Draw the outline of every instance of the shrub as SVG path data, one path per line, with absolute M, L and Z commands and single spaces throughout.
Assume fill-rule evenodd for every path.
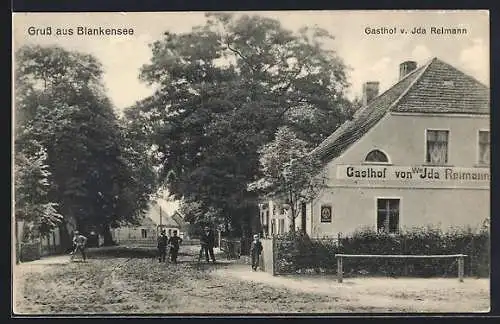
M 464 269 L 466 275 L 485 277 L 489 276 L 489 230 L 482 230 L 478 233 L 474 233 L 469 229 L 452 228 L 445 232 L 439 229 L 430 227 L 417 227 L 404 230 L 397 234 L 380 233 L 367 229 L 361 229 L 355 232 L 349 237 L 343 237 L 338 240 L 312 240 L 306 235 L 288 234 L 276 237 L 277 255 L 277 274 L 293 273 L 313 268 L 323 272 L 335 272 L 337 267 L 335 254 L 339 253 L 350 254 L 402 254 L 417 255 L 466 254 Z M 390 276 L 417 276 L 421 277 L 440 276 L 457 276 L 457 260 L 453 258 L 437 259 L 374 259 L 362 258 L 356 259 L 344 258 L 344 271 L 346 276 L 364 274 Z

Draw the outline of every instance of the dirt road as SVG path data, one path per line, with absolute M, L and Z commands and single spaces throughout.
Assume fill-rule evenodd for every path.
M 363 312 L 484 311 L 489 309 L 489 291 L 487 281 L 469 279 L 462 284 L 452 279 L 407 279 L 399 281 L 395 279 L 370 279 L 348 280 L 341 286 L 331 278 L 293 278 L 273 277 L 263 272 L 251 272 L 248 266 L 223 263 L 197 265 L 191 253 L 180 257 L 180 264 L 160 264 L 156 258 L 92 258 L 86 263 L 68 263 L 64 257 L 34 264 L 24 264 L 16 267 L 15 309 L 17 313 L 40 314 L 143 313 L 168 314 L 191 313 L 205 314 L 280 313 L 332 313 Z
M 235 266 L 218 268 L 214 273 L 224 278 L 235 278 L 249 282 L 255 282 L 275 287 L 285 287 L 293 291 L 328 296 L 336 298 L 335 306 L 340 309 L 384 309 L 390 312 L 410 312 L 414 313 L 425 312 L 439 313 L 444 312 L 485 312 L 489 311 L 490 300 L 489 295 L 489 280 L 468 278 L 461 284 L 454 278 L 430 278 L 426 279 L 416 278 L 346 278 L 342 284 L 338 283 L 335 276 L 300 275 L 286 276 L 273 276 L 264 272 L 250 272 L 246 266 Z

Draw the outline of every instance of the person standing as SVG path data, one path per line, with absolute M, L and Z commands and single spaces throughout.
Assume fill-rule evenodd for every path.
M 74 249 L 72 253 L 71 254 L 71 260 L 73 260 L 76 253 L 79 252 L 81 253 L 84 262 L 85 260 L 86 262 L 86 257 L 85 250 L 87 241 L 87 237 L 84 237 L 86 236 L 80 234 L 78 230 L 74 231 L 73 241 Z
M 209 262 L 209 254 L 214 264 L 216 262 L 213 249 L 215 244 L 215 236 L 208 226 L 205 226 L 204 229 L 203 233 L 200 239 L 201 247 L 199 259 L 201 260 L 202 254 L 205 253 L 206 261 Z
M 173 263 L 177 263 L 177 258 L 179 249 L 183 239 L 177 236 L 177 231 L 173 231 L 173 236 L 169 238 L 168 243 L 170 247 L 170 254 L 171 260 Z
M 259 239 L 259 236 L 260 235 L 256 234 L 253 236 L 253 240 L 251 244 L 251 249 L 250 249 L 252 261 L 252 269 L 257 271 L 257 267 L 259 266 L 260 255 L 263 249 L 262 244 Z
M 160 235 L 158 238 L 157 246 L 159 253 L 159 262 L 166 262 L 166 256 L 168 241 L 165 230 L 162 230 Z

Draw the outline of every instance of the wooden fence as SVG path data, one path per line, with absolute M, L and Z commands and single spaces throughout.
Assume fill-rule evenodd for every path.
M 19 261 L 24 262 L 37 260 L 41 258 L 41 245 L 40 241 L 35 241 L 33 242 L 22 242 L 18 244 L 17 252 L 19 257 Z

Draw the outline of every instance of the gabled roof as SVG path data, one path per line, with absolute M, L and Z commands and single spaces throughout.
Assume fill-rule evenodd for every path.
M 346 122 L 310 153 L 319 155 L 322 159 L 329 159 L 339 156 L 350 146 L 361 138 L 389 112 L 438 113 L 452 114 L 456 113 L 479 114 L 489 114 L 490 107 L 489 94 L 489 89 L 478 81 L 439 59 L 435 58 L 407 75 L 386 91 L 372 100 L 369 104 L 359 109 L 355 114 L 352 119 Z
M 161 225 L 167 227 L 175 228 L 179 227 L 179 224 L 170 216 L 165 212 L 160 210 L 161 207 L 157 204 L 152 204 L 151 203 L 149 211 L 148 209 L 148 215 L 154 215 L 154 218 L 160 220 L 161 217 Z
M 183 226 L 186 225 L 186 220 L 185 222 L 184 217 L 179 211 L 175 211 L 173 215 L 172 214 L 172 218 L 179 226 Z
M 180 228 L 180 225 L 170 216 L 163 216 L 162 219 L 162 225 L 163 227 L 172 228 Z
M 140 221 L 141 222 L 137 225 L 133 225 L 132 227 L 156 227 L 156 223 L 149 217 L 148 216 L 144 216 Z

